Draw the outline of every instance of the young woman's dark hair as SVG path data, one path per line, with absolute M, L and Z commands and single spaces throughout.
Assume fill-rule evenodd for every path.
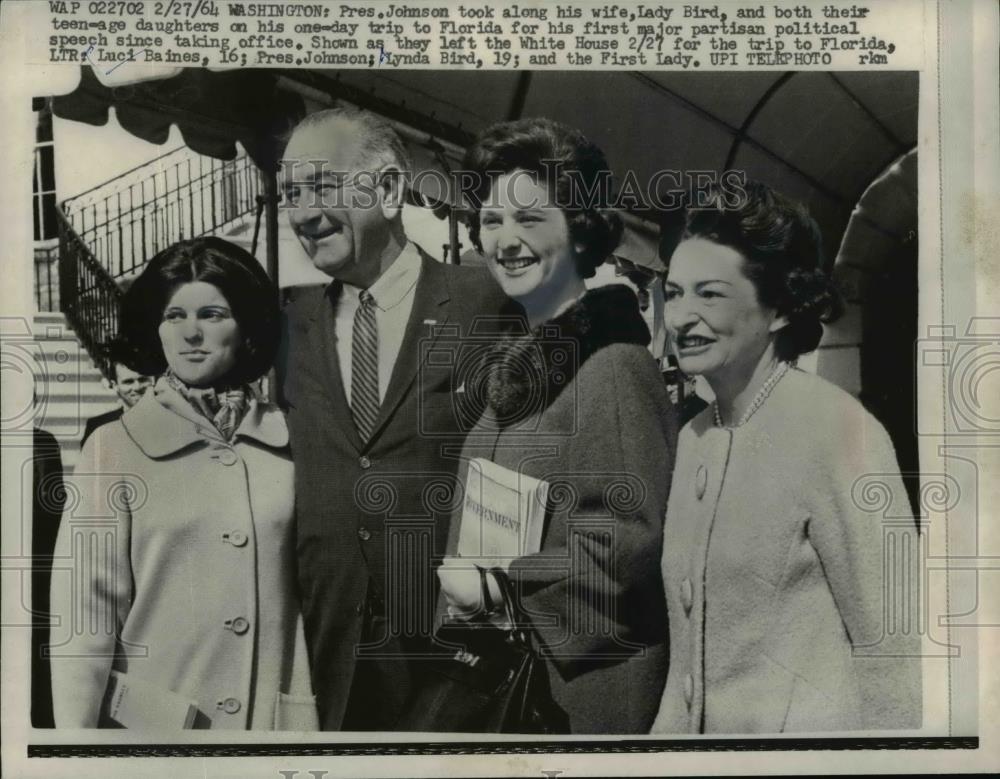
M 843 312 L 843 301 L 837 289 L 824 269 L 820 230 L 803 205 L 786 198 L 760 182 L 745 182 L 744 195 L 734 207 L 731 195 L 718 191 L 711 193 L 706 206 L 687 210 L 682 239 L 701 238 L 735 249 L 744 259 L 744 273 L 754 285 L 760 303 L 788 318 L 788 325 L 777 332 L 775 343 L 776 356 L 780 359 L 790 361 L 818 347 L 823 332 L 822 324 L 835 321 Z
M 539 182 L 547 186 L 568 221 L 571 242 L 582 248 L 575 255 L 580 278 L 590 278 L 619 244 L 623 231 L 621 216 L 611 210 L 613 178 L 604 153 L 577 130 L 545 118 L 531 118 L 494 125 L 476 140 L 466 153 L 461 183 L 469 208 L 469 233 L 474 245 L 481 251 L 479 212 L 498 176 L 522 169 L 537 176 Z
M 153 375 L 163 373 L 167 366 L 158 332 L 166 306 L 176 289 L 185 283 L 206 282 L 218 288 L 226 298 L 244 341 L 234 369 L 221 383 L 231 385 L 253 381 L 266 373 L 273 363 L 280 335 L 278 294 L 275 285 L 255 258 L 239 246 L 217 237 L 201 237 L 175 243 L 154 256 L 126 293 L 122 305 L 120 336 L 124 347 L 121 361 L 137 372 Z

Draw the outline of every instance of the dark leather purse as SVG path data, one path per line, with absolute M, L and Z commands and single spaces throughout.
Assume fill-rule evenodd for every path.
M 569 733 L 567 714 L 552 700 L 545 661 L 533 650 L 529 624 L 517 606 L 510 580 L 501 568 L 487 571 L 496 579 L 502 594 L 500 610 L 506 619 L 502 628 L 483 618 L 465 621 L 447 620 L 437 631 L 435 641 L 439 655 L 417 665 L 418 685 L 398 725 L 398 729 L 412 731 L 547 734 Z M 485 570 L 480 569 L 484 604 L 490 602 Z

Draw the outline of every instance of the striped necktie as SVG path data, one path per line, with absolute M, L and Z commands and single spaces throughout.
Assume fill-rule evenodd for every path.
M 351 405 L 354 422 L 362 440 L 366 443 L 374 430 L 379 408 L 378 343 L 378 335 L 375 311 L 375 300 L 368 290 L 360 292 L 360 304 L 355 314 L 353 326 L 351 380 Z

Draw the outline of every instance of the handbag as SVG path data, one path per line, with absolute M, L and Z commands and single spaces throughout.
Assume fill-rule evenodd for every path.
M 545 661 L 534 650 L 528 624 L 517 605 L 510 579 L 501 568 L 480 569 L 483 603 L 490 603 L 486 574 L 493 575 L 501 590 L 500 610 L 506 620 L 500 627 L 485 619 L 444 621 L 435 635 L 436 652 L 433 658 L 418 666 L 419 684 L 396 728 L 413 731 L 548 734 L 569 733 L 569 722 L 566 713 L 552 700 Z

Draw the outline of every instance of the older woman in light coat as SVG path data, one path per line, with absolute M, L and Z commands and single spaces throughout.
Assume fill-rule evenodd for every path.
M 671 258 L 665 284 L 666 319 L 681 371 L 706 377 L 716 401 L 682 429 L 664 532 L 663 567 L 670 628 L 670 666 L 653 733 L 760 733 L 913 728 L 921 722 L 920 644 L 914 612 L 900 608 L 915 592 L 917 536 L 891 443 L 883 427 L 850 395 L 826 381 L 794 367 L 796 357 L 817 347 L 824 323 L 839 315 L 839 299 L 821 268 L 818 229 L 802 208 L 759 184 L 749 184 L 739 203 L 725 203 L 719 195 L 710 208 L 688 212 L 683 238 Z M 870 489 L 888 495 L 886 511 L 872 509 Z
M 63 632 L 53 629 L 53 695 L 56 727 L 130 726 L 166 730 L 184 727 L 223 729 L 315 729 L 316 719 L 294 580 L 293 475 L 284 420 L 279 410 L 255 398 L 248 385 L 267 371 L 277 347 L 277 292 L 255 259 L 237 246 L 213 237 L 178 243 L 157 255 L 129 291 L 124 304 L 123 329 L 136 369 L 164 376 L 120 421 L 100 427 L 85 445 L 69 488 L 75 495 L 62 524 L 55 554 L 69 569 L 52 577 L 52 610 L 63 617 Z

